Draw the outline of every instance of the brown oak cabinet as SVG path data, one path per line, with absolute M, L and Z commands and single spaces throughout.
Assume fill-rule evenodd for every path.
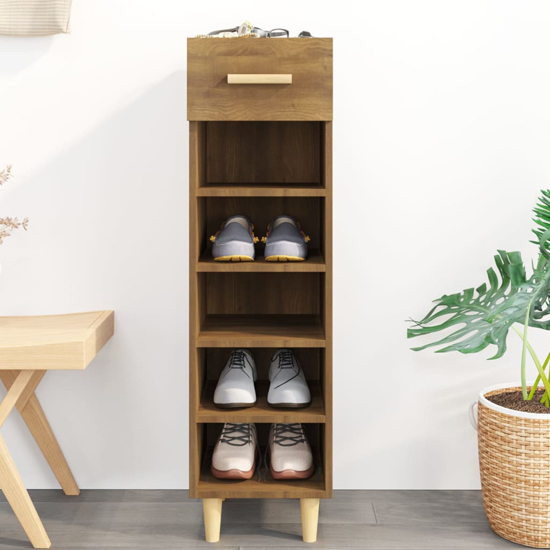
M 190 497 L 204 499 L 206 540 L 214 542 L 219 538 L 222 503 L 225 498 L 300 498 L 304 541 L 312 542 L 316 539 L 319 499 L 332 497 L 332 38 L 248 39 L 188 38 L 188 106 L 190 162 L 189 194 L 190 268 L 189 376 L 190 408 Z M 223 422 L 252 422 L 257 424 L 260 444 L 265 443 L 270 422 L 301 422 L 304 426 L 318 465 L 316 473 L 308 480 L 276 481 L 271 478 L 236 481 L 214 479 L 208 472 L 213 447 Z M 294 215 L 311 238 L 307 261 L 279 263 L 264 261 L 261 243 L 257 245 L 255 262 L 225 263 L 212 261 L 209 238 L 229 215 L 244 214 L 254 223 L 256 235 L 265 235 L 268 223 L 278 214 Z M 213 403 L 213 392 L 219 375 L 231 350 L 242 346 L 252 350 L 258 367 L 257 405 L 246 409 L 218 410 Z M 303 366 L 312 394 L 312 404 L 304 409 L 273 409 L 267 403 L 269 357 L 280 347 L 292 348 Z

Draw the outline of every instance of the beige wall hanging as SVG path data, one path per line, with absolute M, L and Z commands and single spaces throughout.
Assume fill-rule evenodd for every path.
M 71 32 L 69 27 L 71 7 L 71 0 L 0 0 L 0 35 L 39 36 Z

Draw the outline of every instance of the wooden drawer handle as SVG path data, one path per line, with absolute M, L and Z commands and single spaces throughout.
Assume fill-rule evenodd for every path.
M 292 74 L 227 74 L 227 80 L 228 84 L 292 84 Z

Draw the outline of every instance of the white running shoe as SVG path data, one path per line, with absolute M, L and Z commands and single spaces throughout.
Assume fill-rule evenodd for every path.
M 233 423 L 225 423 L 222 430 L 215 447 L 212 458 L 211 471 L 214 477 L 221 479 L 249 479 L 253 476 L 256 465 L 256 457 L 258 449 L 256 428 L 254 424 L 244 423 L 237 424 Z
M 311 401 L 311 394 L 303 371 L 299 362 L 290 349 L 281 349 L 276 351 L 272 358 L 269 373 L 270 384 L 267 401 L 270 406 L 283 408 L 287 407 L 292 408 L 299 408 L 308 406 Z
M 220 375 L 214 394 L 213 400 L 215 405 L 221 408 L 242 408 L 254 406 L 256 402 L 256 393 L 254 383 L 257 378 L 257 372 L 254 359 L 250 351 L 244 349 L 240 349 L 232 352 L 225 366 Z
M 269 440 L 270 464 L 270 469 L 273 479 L 278 480 L 285 479 L 289 480 L 294 479 L 307 479 L 314 473 L 314 466 L 312 452 L 310 446 L 301 424 L 296 423 L 290 424 L 272 424 L 270 429 Z

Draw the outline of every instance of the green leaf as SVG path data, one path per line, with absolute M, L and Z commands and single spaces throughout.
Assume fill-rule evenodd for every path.
M 546 231 L 550 229 L 550 190 L 541 190 L 542 196 L 538 198 L 538 202 L 533 211 L 536 217 L 532 220 L 538 225 L 532 231 L 537 237 L 536 241 L 530 241 L 535 244 L 540 245 L 541 238 Z
M 514 323 L 524 324 L 527 318 L 529 326 L 550 329 L 550 321 L 546 318 L 550 311 L 548 296 L 550 291 L 550 271 L 546 258 L 539 259 L 531 277 L 527 280 L 525 267 L 520 252 L 507 252 L 500 250 L 494 258 L 499 277 L 492 267 L 487 270 L 489 286 L 485 283 L 474 289 L 470 288 L 458 293 L 443 296 L 435 301 L 435 305 L 420 321 L 413 321 L 414 326 L 408 329 L 407 334 L 409 338 L 432 335 L 450 329 L 450 334 L 412 349 L 416 351 L 437 346 L 437 352 L 457 351 L 465 354 L 478 352 L 494 345 L 497 349 L 492 359 L 500 358 L 506 352 L 506 341 L 509 330 Z M 550 215 L 550 201 L 548 206 Z

